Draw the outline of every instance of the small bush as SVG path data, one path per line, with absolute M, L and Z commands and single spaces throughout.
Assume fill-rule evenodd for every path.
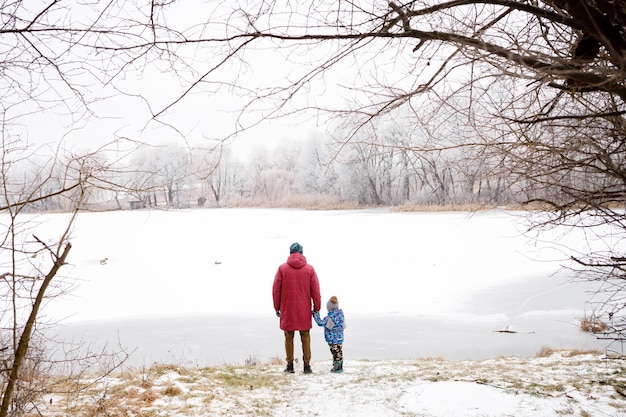
M 585 317 L 581 320 L 580 327 L 583 331 L 591 333 L 602 333 L 607 331 L 609 327 L 607 324 L 595 317 L 591 316 L 592 317 Z
M 255 367 L 260 365 L 262 363 L 261 362 L 258 357 L 254 356 L 255 355 L 250 355 L 245 361 L 245 366 L 248 367 Z
M 278 356 L 277 356 L 270 358 L 270 360 L 268 361 L 268 365 L 281 365 L 285 363 L 285 359 L 282 358 Z

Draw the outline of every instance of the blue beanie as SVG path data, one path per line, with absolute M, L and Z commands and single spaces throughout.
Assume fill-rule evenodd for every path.
M 294 243 L 290 246 L 290 254 L 292 254 L 296 252 L 298 252 L 301 254 L 303 254 L 303 248 L 298 242 Z

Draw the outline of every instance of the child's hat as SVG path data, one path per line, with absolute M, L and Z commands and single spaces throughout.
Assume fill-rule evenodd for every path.
M 331 296 L 326 305 L 328 311 L 329 309 L 329 311 L 340 308 L 339 307 L 338 300 L 336 296 Z

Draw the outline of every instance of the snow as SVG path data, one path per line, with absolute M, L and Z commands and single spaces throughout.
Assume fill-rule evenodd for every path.
M 578 322 L 588 311 L 590 284 L 570 282 L 571 275 L 561 267 L 568 257 L 568 249 L 581 250 L 584 238 L 574 233 L 525 234 L 524 213 L 499 210 L 478 212 L 400 213 L 384 209 L 332 211 L 281 209 L 195 209 L 172 211 L 144 210 L 81 214 L 71 240 L 70 265 L 62 271 L 66 284 L 76 286 L 69 295 L 53 299 L 45 308 L 46 320 L 60 323 L 55 329 L 57 339 L 120 345 L 133 352 L 127 366 L 149 367 L 152 363 L 173 363 L 190 368 L 249 362 L 274 363 L 256 371 L 287 379 L 282 391 L 240 393 L 235 403 L 251 407 L 263 396 L 273 395 L 271 415 L 280 416 L 514 416 L 581 415 L 585 402 L 594 395 L 592 415 L 620 415 L 611 403 L 624 401 L 608 388 L 581 395 L 572 406 L 577 390 L 568 396 L 530 395 L 531 389 L 512 389 L 508 384 L 481 383 L 482 374 L 492 380 L 514 368 L 521 378 L 549 371 L 535 355 L 541 348 L 617 350 L 621 348 L 579 330 Z M 330 356 L 321 329 L 312 328 L 314 374 L 311 378 L 297 373 L 293 378 L 282 374 L 283 338 L 272 308 L 271 287 L 276 267 L 287 259 L 289 245 L 296 240 L 303 245 L 305 256 L 318 272 L 324 301 L 335 294 L 346 315 L 345 372 L 339 375 L 329 374 Z M 37 217 L 46 223 L 37 232 L 53 238 L 68 217 L 62 213 Z M 596 357 L 575 371 L 614 372 L 600 358 Z M 227 402 L 210 412 L 195 415 L 237 415 Z M 181 415 L 170 409 L 182 400 L 172 399 L 161 410 L 168 415 Z M 541 377 L 546 386 L 557 376 Z M 187 397 L 190 389 L 180 386 Z M 505 328 L 516 333 L 501 333 Z

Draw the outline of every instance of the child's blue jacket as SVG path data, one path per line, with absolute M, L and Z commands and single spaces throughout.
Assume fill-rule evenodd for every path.
M 327 316 L 321 319 L 318 312 L 312 314 L 317 324 L 324 327 L 324 333 L 326 342 L 330 344 L 342 344 L 344 340 L 344 333 L 345 323 L 344 314 L 341 309 L 336 309 L 329 311 Z

